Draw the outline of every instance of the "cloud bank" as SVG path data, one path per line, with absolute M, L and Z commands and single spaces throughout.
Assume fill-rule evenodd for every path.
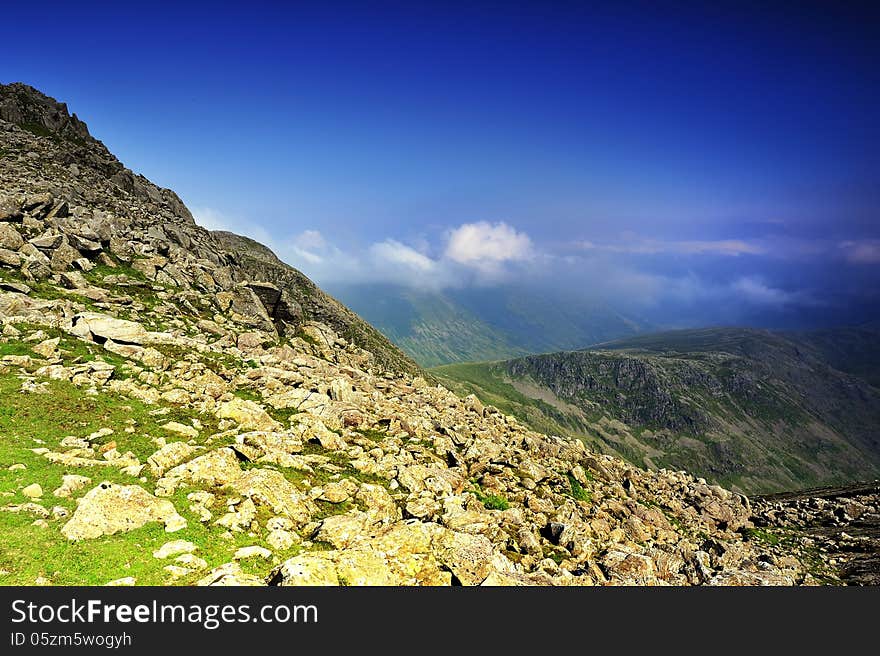
M 425 291 L 439 291 L 477 286 L 512 285 L 605 302 L 623 312 L 662 317 L 666 322 L 685 322 L 687 316 L 699 316 L 710 322 L 736 321 L 738 316 L 761 317 L 767 313 L 833 307 L 841 281 L 829 281 L 828 271 L 858 270 L 864 281 L 880 282 L 880 239 L 825 241 L 787 238 L 659 239 L 627 232 L 612 240 L 579 240 L 553 245 L 539 244 L 531 235 L 503 221 L 466 222 L 443 231 L 433 242 L 424 238 L 409 242 L 390 236 L 364 245 L 340 246 L 322 230 L 312 227 L 285 238 L 269 234 L 261 226 L 203 207 L 194 212 L 197 222 L 212 229 L 226 229 L 246 234 L 270 246 L 281 259 L 300 269 L 322 285 L 390 284 Z

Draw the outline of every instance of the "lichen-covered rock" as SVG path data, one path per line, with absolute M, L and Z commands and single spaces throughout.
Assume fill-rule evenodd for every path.
M 72 541 L 87 539 L 133 530 L 151 522 L 163 522 L 167 532 L 173 532 L 186 527 L 186 520 L 178 514 L 170 501 L 155 497 L 139 486 L 135 485 L 118 485 L 104 482 L 93 489 L 78 501 L 77 508 L 72 517 L 61 529 L 63 535 Z
M 221 404 L 218 408 L 216 413 L 219 419 L 230 419 L 237 423 L 242 430 L 251 431 L 277 431 L 282 428 L 281 424 L 274 420 L 260 405 L 253 401 L 239 398 L 235 398 Z
M 309 521 L 316 508 L 313 502 L 303 494 L 278 471 L 266 469 L 252 469 L 230 482 L 229 487 L 241 496 L 249 498 L 257 505 L 264 505 L 274 513 L 289 518 L 298 524 L 303 524 Z

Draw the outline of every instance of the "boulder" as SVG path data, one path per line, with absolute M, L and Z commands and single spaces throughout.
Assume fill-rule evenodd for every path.
M 266 411 L 258 404 L 250 400 L 235 398 L 221 404 L 215 413 L 219 419 L 231 419 L 240 425 L 240 429 L 248 431 L 276 431 L 282 428 L 281 424 L 270 417 Z
M 273 570 L 268 579 L 269 585 L 282 586 L 334 586 L 340 584 L 334 560 L 335 552 L 313 552 L 299 555 L 289 559 Z
M 24 241 L 18 230 L 17 230 L 7 223 L 0 223 L 0 248 L 16 251 L 24 245 Z
M 170 501 L 158 498 L 149 493 L 138 485 L 120 485 L 103 482 L 85 495 L 79 502 L 73 516 L 61 529 L 62 534 L 71 541 L 96 538 L 105 535 L 111 535 L 136 529 L 150 522 L 164 522 L 166 532 L 173 532 L 186 527 L 186 520 L 178 514 Z
M 158 549 L 152 552 L 153 557 L 159 559 L 164 559 L 182 554 L 188 554 L 198 549 L 197 546 L 191 542 L 183 540 L 174 540 L 164 544 Z
M 133 321 L 124 320 L 93 312 L 84 312 L 74 316 L 70 332 L 80 337 L 93 340 L 100 343 L 109 339 L 117 343 L 128 344 L 142 344 L 148 339 L 148 333 L 142 325 Z
M 34 483 L 23 488 L 22 490 L 22 494 L 27 497 L 32 498 L 39 498 L 43 496 L 43 491 L 41 487 L 38 483 Z
M 220 448 L 175 467 L 166 473 L 157 483 L 157 494 L 161 496 L 168 496 L 185 483 L 201 484 L 211 487 L 225 485 L 240 477 L 242 472 L 236 454 L 229 448 Z
M 60 498 L 70 497 L 72 493 L 78 491 L 91 482 L 91 479 L 85 476 L 68 474 L 62 476 L 62 485 L 57 488 L 53 491 L 53 495 Z
M 147 460 L 147 464 L 154 476 L 159 477 L 163 475 L 167 470 L 185 461 L 199 451 L 198 447 L 187 444 L 186 442 L 170 442 L 151 455 Z
M 252 469 L 234 480 L 229 485 L 234 491 L 244 497 L 250 498 L 255 504 L 265 506 L 271 509 L 273 513 L 287 517 L 299 524 L 306 524 L 316 510 L 313 502 L 303 494 L 278 471 L 267 469 Z

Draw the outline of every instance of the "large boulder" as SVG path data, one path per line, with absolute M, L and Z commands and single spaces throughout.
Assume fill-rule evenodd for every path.
M 73 516 L 61 529 L 62 534 L 72 541 L 95 538 L 133 530 L 141 527 L 150 522 L 163 522 L 167 532 L 173 532 L 186 527 L 186 520 L 177 513 L 175 507 L 170 501 L 156 497 L 137 485 L 119 485 L 103 482 L 89 492 L 80 500 Z
M 131 321 L 119 319 L 98 313 L 90 312 L 84 312 L 74 316 L 70 332 L 80 337 L 102 343 L 109 339 L 116 343 L 129 344 L 142 344 L 148 339 L 148 332 L 141 324 Z
M 225 485 L 240 477 L 242 473 L 238 459 L 231 448 L 220 448 L 175 467 L 166 473 L 157 483 L 157 494 L 161 496 L 167 496 L 186 483 L 200 484 L 212 487 Z

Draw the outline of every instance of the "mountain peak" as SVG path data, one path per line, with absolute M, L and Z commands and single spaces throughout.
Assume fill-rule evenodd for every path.
M 88 129 L 87 125 L 74 114 L 70 113 L 66 104 L 59 101 L 24 83 L 15 82 L 7 85 L 0 84 L 0 119 L 13 123 L 38 134 L 53 134 L 65 139 L 76 141 L 86 140 L 95 142 Z

